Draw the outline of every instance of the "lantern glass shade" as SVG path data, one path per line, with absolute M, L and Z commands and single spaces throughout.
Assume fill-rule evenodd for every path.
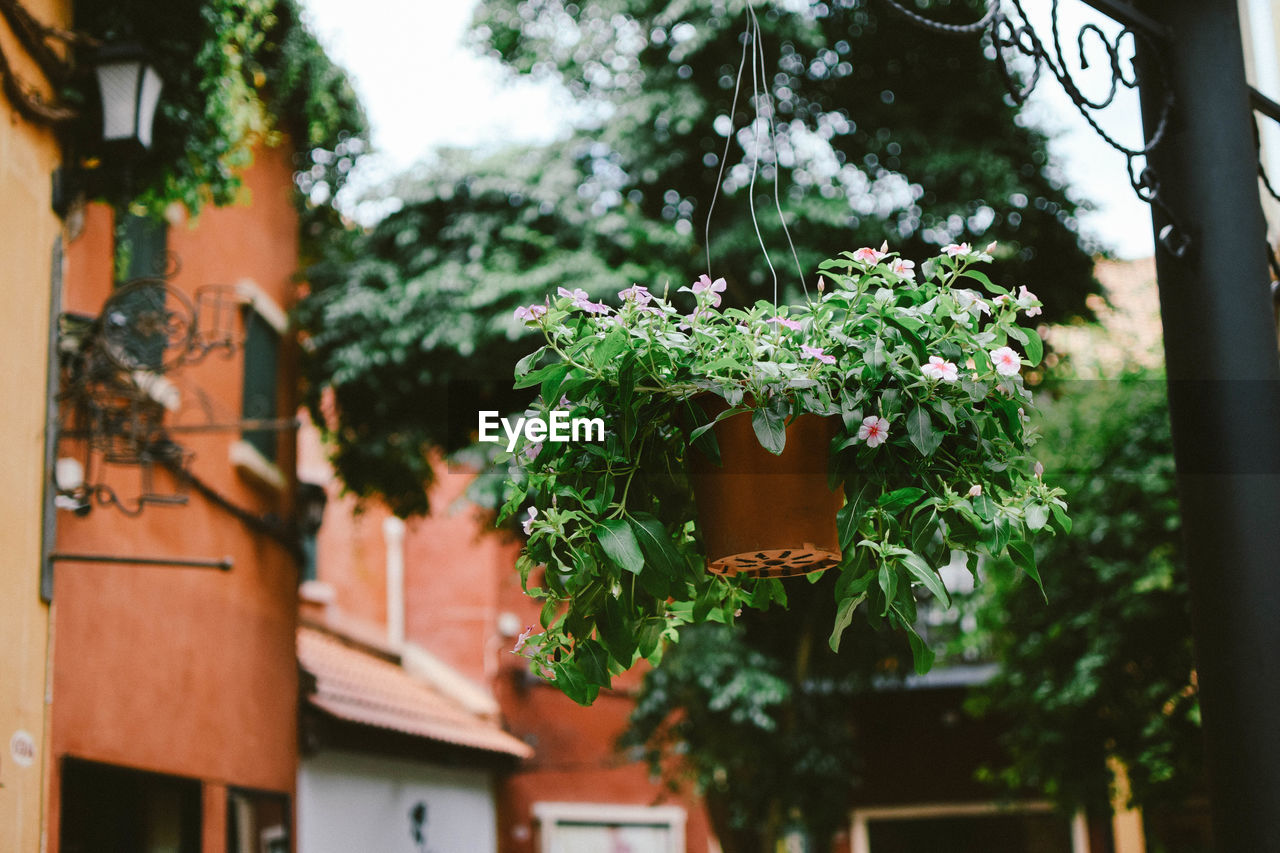
M 163 83 L 160 76 L 137 49 L 126 47 L 105 48 L 100 54 L 95 69 L 101 97 L 103 122 L 103 139 L 107 142 L 135 141 L 145 149 L 149 149 L 152 142 L 152 127 Z

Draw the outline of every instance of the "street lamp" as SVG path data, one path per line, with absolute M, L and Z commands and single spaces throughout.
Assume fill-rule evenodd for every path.
M 163 81 L 139 46 L 131 43 L 103 46 L 94 56 L 94 69 L 101 97 L 103 125 L 103 140 L 108 143 L 136 143 L 146 150 L 151 147 L 153 123 Z

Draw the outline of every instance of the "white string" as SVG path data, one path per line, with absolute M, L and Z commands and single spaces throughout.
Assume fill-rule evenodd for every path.
M 810 298 L 802 267 L 781 206 L 779 185 L 781 172 L 772 99 L 769 89 L 759 22 L 752 5 L 749 1 L 746 5 L 748 21 L 742 37 L 743 49 L 735 82 L 734 93 L 729 116 L 730 123 L 704 228 L 704 242 L 707 264 L 707 275 L 711 276 L 710 235 L 710 223 L 722 183 L 726 164 L 734 136 L 736 111 L 747 54 L 748 42 L 751 47 L 752 98 L 755 115 L 753 126 L 755 148 L 752 158 L 752 171 L 748 192 L 749 210 L 755 233 L 773 280 L 773 301 L 776 309 L 778 302 L 778 277 L 759 226 L 754 203 L 754 186 L 759 169 L 761 148 L 760 144 L 761 100 L 767 105 L 765 118 L 768 126 L 770 143 L 773 149 L 774 175 L 774 200 L 780 223 L 790 249 L 805 296 Z
M 705 222 L 704 235 L 704 241 L 707 263 L 707 275 L 711 277 L 710 234 L 710 227 L 711 219 L 722 183 L 727 160 L 734 134 L 736 110 L 741 83 L 747 55 L 747 47 L 749 32 L 744 32 L 742 37 L 743 49 L 735 82 L 734 93 L 729 115 L 730 125 L 726 135 L 726 143 L 721 157 L 712 199 L 709 206 Z
M 753 8 L 748 4 L 749 27 L 751 32 L 752 50 L 752 97 L 755 113 L 755 117 L 752 123 L 754 134 L 754 149 L 752 159 L 752 169 L 748 197 L 751 220 L 761 249 L 773 279 L 773 302 L 776 310 L 778 304 L 778 280 L 776 271 L 772 263 L 758 223 L 754 202 L 754 187 L 759 168 L 760 158 L 760 90 L 757 69 L 762 66 L 762 62 L 758 62 L 761 52 L 759 41 L 759 26 Z
M 772 146 L 775 170 L 774 175 L 774 194 L 775 206 L 781 226 L 788 243 L 806 299 L 810 297 L 796 247 L 792 239 L 780 201 L 780 183 L 781 171 L 778 139 L 774 122 L 774 106 L 765 68 L 763 48 L 761 45 L 758 54 L 761 77 L 765 80 L 764 97 L 768 106 L 767 115 L 769 130 L 769 138 Z M 750 15 L 755 22 L 757 36 L 761 32 L 753 10 Z

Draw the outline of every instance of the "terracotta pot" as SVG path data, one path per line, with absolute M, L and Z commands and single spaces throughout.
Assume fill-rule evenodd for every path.
M 827 488 L 828 447 L 838 425 L 835 419 L 805 414 L 787 426 L 784 452 L 776 456 L 761 446 L 754 432 L 750 412 L 729 417 L 713 427 L 723 464 L 719 467 L 698 449 L 691 449 L 691 472 L 700 528 L 710 571 L 730 575 L 741 573 L 756 577 L 793 577 L 837 566 L 841 557 L 835 517 L 843 502 L 842 490 Z M 718 399 L 703 405 L 710 412 Z

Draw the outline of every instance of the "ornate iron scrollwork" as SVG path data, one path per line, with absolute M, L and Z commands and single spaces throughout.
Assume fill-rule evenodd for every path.
M 84 457 L 77 485 L 60 488 L 60 505 L 85 512 L 93 506 L 113 506 L 130 515 L 137 515 L 146 504 L 185 504 L 186 487 L 192 480 L 188 467 L 194 455 L 172 437 L 184 428 L 167 425 L 167 416 L 182 407 L 179 389 L 169 375 L 216 352 L 229 359 L 244 343 L 241 315 L 246 301 L 234 287 L 210 284 L 196 289 L 194 299 L 162 278 L 141 278 L 122 285 L 107 299 L 98 318 L 63 314 L 58 325 L 63 378 L 60 437 L 84 440 Z M 140 469 L 138 497 L 123 500 L 102 476 L 102 466 L 132 466 Z M 175 489 L 163 492 L 156 481 L 157 466 L 172 473 Z M 239 421 L 230 424 L 196 425 L 195 429 L 240 429 Z M 198 401 L 207 410 L 209 401 L 196 389 Z M 261 428 L 285 428 L 272 424 Z
M 1137 89 L 1143 70 L 1136 65 L 1137 44 L 1141 42 L 1153 66 L 1149 71 L 1164 78 L 1160 47 L 1167 37 L 1163 29 L 1132 8 L 1109 0 L 1090 0 L 1091 5 L 1116 19 L 1122 29 L 1112 38 L 1094 22 L 1082 25 L 1075 36 L 1075 56 L 1069 60 L 1063 45 L 1059 14 L 1060 0 L 1052 0 L 1050 11 L 1051 26 L 1048 44 L 1034 28 L 1021 0 L 1009 0 L 1009 8 L 1000 0 L 989 0 L 982 19 L 966 24 L 951 24 L 933 20 L 903 5 L 899 0 L 882 0 L 894 10 L 920 27 L 947 35 L 985 35 L 992 41 L 997 67 L 1013 100 L 1021 105 L 1047 75 L 1056 80 L 1096 136 L 1124 157 L 1130 183 L 1139 198 L 1161 211 L 1168 221 L 1157 237 L 1162 247 L 1176 257 L 1184 257 L 1192 244 L 1188 232 L 1160 193 L 1160 180 L 1146 160 L 1164 141 L 1174 107 L 1173 94 L 1166 88 L 1150 137 L 1141 145 L 1125 144 L 1101 126 L 1096 114 L 1110 106 L 1122 89 Z M 1099 64 L 1088 56 L 1101 50 L 1110 75 L 1105 84 L 1106 95 L 1090 98 L 1075 78 L 1076 71 L 1085 71 Z M 1030 63 L 1030 69 L 1022 73 L 1015 67 L 1019 58 Z

